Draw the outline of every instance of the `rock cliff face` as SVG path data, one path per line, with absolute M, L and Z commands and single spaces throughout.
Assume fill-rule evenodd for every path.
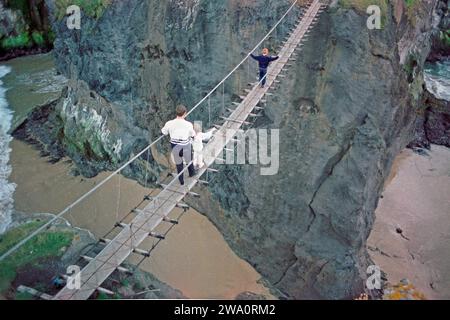
M 280 172 L 274 177 L 258 176 L 257 168 L 229 168 L 213 188 L 213 196 L 224 209 L 223 215 L 214 214 L 218 207 L 209 208 L 211 218 L 224 233 L 239 253 L 252 263 L 273 285 L 290 298 L 345 298 L 363 290 L 363 280 L 368 262 L 365 246 L 374 218 L 374 212 L 385 179 L 389 173 L 393 158 L 410 141 L 422 91 L 422 66 L 429 52 L 430 32 L 435 24 L 432 13 L 436 1 L 427 1 L 417 6 L 413 25 L 403 6 L 388 7 L 383 29 L 379 31 L 369 31 L 365 28 L 366 16 L 356 10 L 331 7 L 311 34 L 312 40 L 306 47 L 288 81 L 284 81 L 274 100 L 269 102 L 266 115 L 272 128 L 280 128 Z
M 430 149 L 430 144 L 442 145 L 450 148 L 450 102 L 448 101 L 439 99 L 430 92 L 426 91 L 423 97 L 422 103 L 424 107 L 417 118 L 415 128 L 415 135 L 413 140 L 407 145 L 414 150 L 421 149 L 421 148 Z
M 55 17 L 53 27 L 58 36 L 54 44 L 58 68 L 64 74 L 74 80 L 69 87 L 73 97 L 72 104 L 77 105 L 76 97 L 95 97 L 111 104 L 109 116 L 103 115 L 101 121 L 108 122 L 111 117 L 118 118 L 117 125 L 107 124 L 102 128 L 102 135 L 108 135 L 107 130 L 120 133 L 116 136 L 127 135 L 127 141 L 121 141 L 122 149 L 113 153 L 104 151 L 104 144 L 93 135 L 83 133 L 80 141 L 79 133 L 86 129 L 70 130 L 63 120 L 64 133 L 58 138 L 63 143 L 71 156 L 92 154 L 78 161 L 89 173 L 108 168 L 106 161 L 100 166 L 98 159 L 107 160 L 114 165 L 129 156 L 130 152 L 140 150 L 146 145 L 147 141 L 159 136 L 161 125 L 170 118 L 177 103 L 192 105 L 226 75 L 229 71 L 271 27 L 289 7 L 289 1 L 223 1 L 217 2 L 193 0 L 181 1 L 159 1 L 153 4 L 148 1 L 127 0 L 123 1 L 113 1 L 104 11 L 100 17 L 95 18 L 83 13 L 81 20 L 81 30 L 68 30 L 65 19 L 60 20 Z M 65 102 L 61 101 L 57 109 L 62 118 L 75 122 L 82 117 L 83 108 L 74 108 L 71 115 L 64 115 L 68 109 L 62 108 Z M 284 34 L 296 17 L 294 13 L 279 30 L 279 35 Z M 60 9 L 54 1 L 46 1 L 54 17 Z M 236 83 L 230 83 L 226 93 L 226 101 L 235 92 Z M 119 139 L 111 137 L 110 144 L 119 144 Z M 103 110 L 94 100 L 89 105 L 96 105 Z M 215 115 L 220 112 L 219 108 L 214 108 Z M 83 145 L 89 145 L 89 153 Z M 213 103 L 220 101 L 213 97 Z M 200 119 L 206 117 L 199 114 Z
M 436 30 L 432 42 L 432 51 L 428 59 L 430 61 L 435 61 L 450 55 L 450 2 L 446 1 L 440 1 L 440 4 L 438 6 L 438 12 L 440 11 L 442 17 L 438 27 L 439 27 L 439 30 Z
M 395 155 L 410 141 L 423 88 L 422 66 L 430 50 L 430 34 L 440 20 L 434 12 L 439 0 L 405 2 L 397 0 L 384 7 L 382 30 L 366 29 L 367 16 L 357 1 L 334 1 L 320 20 L 296 63 L 268 102 L 264 118 L 257 124 L 261 128 L 280 129 L 280 172 L 274 176 L 260 176 L 259 166 L 224 166 L 200 201 L 192 203 L 215 223 L 234 250 L 256 268 L 282 298 L 350 298 L 363 291 L 367 265 L 371 264 L 366 253 L 366 240 L 370 232 L 379 196 Z M 289 6 L 289 1 L 244 1 L 168 0 L 155 2 L 128 0 L 112 2 L 98 19 L 83 16 L 81 31 L 70 31 L 65 26 L 65 20 L 54 20 L 56 34 L 55 53 L 60 71 L 72 79 L 66 94 L 53 112 L 59 116 L 60 135 L 54 137 L 77 162 L 96 171 L 115 165 L 159 135 L 159 127 L 171 116 L 174 105 L 181 102 L 191 106 L 235 65 Z M 226 102 L 238 93 L 239 82 L 235 81 L 226 88 Z M 280 39 L 294 19 L 294 14 L 276 36 Z M 53 1 L 46 1 L 54 11 Z

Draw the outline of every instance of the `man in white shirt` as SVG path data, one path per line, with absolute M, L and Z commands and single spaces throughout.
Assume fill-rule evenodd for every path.
M 194 176 L 196 172 L 192 163 L 192 138 L 196 135 L 192 123 L 185 120 L 187 109 L 183 104 L 176 107 L 176 119 L 167 122 L 162 129 L 162 133 L 165 135 L 170 135 L 171 141 L 172 151 L 178 174 L 182 172 L 184 168 L 183 159 L 189 164 L 188 169 L 190 177 Z M 184 186 L 184 178 L 182 174 L 179 177 L 180 184 Z

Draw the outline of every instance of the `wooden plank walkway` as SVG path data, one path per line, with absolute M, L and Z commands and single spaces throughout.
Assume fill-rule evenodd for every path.
M 246 120 L 265 95 L 289 60 L 293 53 L 304 37 L 323 5 L 319 0 L 314 0 L 305 13 L 302 19 L 286 41 L 279 54 L 279 59 L 271 64 L 268 73 L 266 86 L 262 89 L 257 83 L 238 106 L 234 110 L 216 133 L 211 141 L 204 148 L 204 160 L 206 165 L 193 178 L 185 179 L 185 186 L 180 186 L 176 178 L 158 194 L 144 209 L 137 214 L 130 224 L 121 226 L 124 227 L 117 236 L 107 243 L 103 250 L 86 265 L 81 271 L 81 287 L 77 289 L 70 289 L 67 285 L 52 298 L 64 300 L 68 299 L 87 300 L 101 285 L 128 257 L 147 237 L 152 236 L 155 228 L 165 220 L 170 213 L 184 198 L 197 183 L 201 177 L 223 152 L 224 148 L 233 140 L 233 136 L 237 134 Z

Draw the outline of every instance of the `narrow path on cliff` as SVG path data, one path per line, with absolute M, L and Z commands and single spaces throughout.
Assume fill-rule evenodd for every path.
M 187 196 L 199 197 L 192 190 L 195 185 L 208 185 L 208 175 L 219 171 L 211 167 L 215 164 L 221 164 L 225 162 L 223 158 L 224 150 L 234 149 L 239 140 L 238 136 L 252 125 L 251 119 L 257 118 L 264 109 L 264 104 L 268 96 L 273 95 L 268 91 L 278 84 L 284 76 L 282 72 L 287 70 L 296 59 L 296 51 L 302 50 L 302 42 L 318 20 L 318 16 L 327 6 L 318 0 L 311 1 L 303 12 L 296 25 L 289 34 L 278 54 L 279 58 L 269 67 L 266 77 L 259 82 L 249 82 L 249 88 L 244 90 L 248 95 L 240 95 L 241 102 L 234 102 L 232 107 L 227 108 L 229 115 L 219 115 L 213 122 L 211 118 L 211 107 L 210 98 L 215 93 L 224 94 L 226 81 L 250 60 L 250 54 L 257 50 L 300 2 L 296 0 L 267 34 L 227 76 L 220 82 L 190 110 L 189 115 L 199 108 L 208 113 L 210 123 L 215 123 L 218 130 L 204 148 L 204 165 L 195 176 L 186 180 L 185 186 L 180 186 L 177 178 L 187 170 L 187 166 L 178 175 L 174 174 L 168 184 L 161 184 L 162 190 L 155 196 L 149 196 L 143 199 L 149 203 L 142 208 L 133 210 L 134 217 L 129 223 L 117 222 L 115 226 L 122 229 L 113 239 L 100 239 L 105 246 L 95 257 L 83 256 L 87 263 L 80 273 L 80 287 L 68 282 L 64 288 L 52 298 L 40 293 L 40 297 L 59 299 L 73 299 L 80 300 L 87 299 L 96 291 L 112 294 L 109 290 L 101 287 L 102 283 L 115 271 L 127 273 L 132 272 L 122 266 L 126 259 L 133 253 L 146 257 L 150 256 L 150 251 L 138 248 L 141 243 L 150 236 L 160 241 L 166 236 L 155 232 L 156 227 L 164 222 L 176 225 L 178 220 L 169 219 L 169 214 L 176 208 L 189 208 L 182 200 Z M 119 175 L 137 161 L 141 161 L 142 156 L 147 155 L 146 163 L 145 182 L 149 173 L 147 164 L 150 159 L 150 153 L 157 144 L 163 141 L 164 136 L 160 136 L 147 147 L 131 159 L 99 184 L 45 224 L 20 242 L 0 257 L 0 261 L 6 258 L 34 236 L 47 228 L 56 220 L 72 210 L 99 189 L 115 175 Z M 120 208 L 120 184 L 117 200 L 117 207 Z M 266 80 L 266 86 L 260 87 L 262 80 Z M 202 176 L 207 176 L 206 180 L 202 180 Z

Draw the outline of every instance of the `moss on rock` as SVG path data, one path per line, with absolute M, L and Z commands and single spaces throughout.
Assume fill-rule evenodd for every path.
M 87 15 L 93 18 L 98 19 L 102 16 L 106 8 L 111 4 L 112 0 L 58 0 L 55 2 L 56 6 L 56 10 L 55 15 L 57 19 L 62 19 L 66 15 L 66 11 L 68 7 L 72 5 L 76 5 L 80 7 L 83 12 Z
M 0 59 L 10 58 L 28 53 L 47 51 L 53 47 L 54 35 L 49 24 L 47 9 L 43 0 L 25 1 L 27 0 L 8 0 L 1 4 L 0 13 L 0 19 L 3 23 L 0 27 Z
M 71 244 L 74 234 L 68 231 L 58 231 L 52 230 L 40 233 L 26 243 L 14 253 L 0 262 L 0 292 L 3 293 L 8 289 L 15 278 L 17 270 L 31 263 L 37 263 L 42 259 L 52 257 L 60 257 L 63 253 L 62 248 L 66 247 Z M 23 224 L 10 230 L 4 234 L 0 236 L 0 254 L 3 254 L 28 235 L 39 228 L 45 222 L 41 220 L 35 220 Z

